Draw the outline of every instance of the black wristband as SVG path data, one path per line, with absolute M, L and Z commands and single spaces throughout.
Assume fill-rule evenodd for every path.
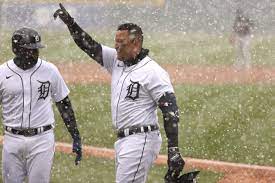
M 168 147 L 168 152 L 179 152 L 179 147 Z

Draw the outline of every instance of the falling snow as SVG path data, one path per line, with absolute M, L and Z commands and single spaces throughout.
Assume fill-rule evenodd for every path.
M 275 130 L 275 86 L 275 4 L 273 0 L 213 0 L 209 1 L 199 0 L 187 0 L 183 1 L 169 0 L 128 1 L 124 0 L 117 1 L 107 0 L 99 1 L 77 0 L 68 0 L 63 4 L 77 23 L 94 39 L 104 45 L 114 47 L 114 37 L 118 25 L 127 22 L 134 22 L 142 27 L 144 34 L 144 47 L 150 50 L 149 55 L 165 69 L 169 75 L 174 87 L 180 114 L 179 131 L 179 144 L 181 153 L 184 157 L 275 167 L 274 154 Z M 84 145 L 112 149 L 117 137 L 112 125 L 111 110 L 111 98 L 110 77 L 107 72 L 77 47 L 67 28 L 60 19 L 54 20 L 53 15 L 54 11 L 58 9 L 58 1 L 26 0 L 1 0 L 0 5 L 0 52 L 1 64 L 13 58 L 10 41 L 13 30 L 23 27 L 31 27 L 41 32 L 42 41 L 47 47 L 39 52 L 42 58 L 56 65 L 70 88 L 70 95 Z M 114 159 L 97 158 L 93 155 L 84 157 L 78 169 L 73 164 L 74 159 L 73 155 L 66 155 L 57 151 L 52 170 L 52 182 L 114 182 L 115 178 Z M 238 52 L 243 52 L 237 49 L 234 41 L 230 43 L 237 9 L 241 9 L 244 16 L 248 17 L 253 23 L 248 52 L 251 60 L 247 67 L 243 67 L 236 64 Z M 56 121 L 55 134 L 56 141 L 61 141 L 71 144 L 71 139 L 56 108 L 54 108 Z M 213 172 L 203 170 L 204 174 L 200 175 L 199 182 L 230 182 L 230 175 L 223 178 Z M 153 167 L 148 179 L 150 183 L 162 182 L 167 169 L 166 165 Z M 167 141 L 163 126 L 163 116 L 158 109 L 159 122 L 163 139 L 161 154 L 167 154 Z M 87 37 L 83 41 L 88 48 L 92 48 Z M 256 176 L 251 174 L 252 182 L 258 180 Z M 170 116 L 179 116 L 171 111 Z M 238 177 L 236 171 L 231 177 Z M 270 177 L 275 176 L 273 168 L 273 173 Z

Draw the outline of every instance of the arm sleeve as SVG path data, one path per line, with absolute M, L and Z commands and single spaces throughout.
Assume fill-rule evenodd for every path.
M 109 73 L 112 73 L 113 67 L 115 63 L 117 54 L 115 49 L 105 46 L 104 46 L 97 42 L 88 34 L 75 22 L 75 23 L 69 26 L 68 26 L 70 33 L 72 36 L 75 42 L 78 46 L 81 49 L 86 53 L 93 59 L 102 66 L 106 68 Z
M 78 46 L 81 49 L 86 53 L 93 59 L 98 63 L 102 65 L 103 66 L 102 48 L 101 44 L 100 44 L 97 42 L 88 34 L 75 22 L 73 24 L 68 26 L 68 28 L 75 42 Z
M 52 74 L 53 80 L 51 90 L 51 94 L 54 101 L 54 102 L 58 102 L 62 100 L 67 96 L 68 96 L 69 92 L 70 92 L 65 82 L 57 68 L 53 65 L 53 76 Z
M 176 102 L 176 98 L 174 94 L 175 93 L 171 93 L 167 92 L 163 95 L 162 95 L 158 102 L 158 105 L 161 110 L 163 115 L 164 125 L 165 132 L 168 140 L 168 148 L 171 147 L 178 147 L 178 128 L 179 116 L 178 107 Z
M 178 147 L 178 127 L 179 117 L 178 108 L 176 104 L 176 99 L 174 94 L 174 90 L 170 81 L 168 73 L 160 67 L 154 67 L 154 69 L 149 76 L 149 80 L 147 86 L 147 88 L 150 94 L 153 99 L 158 105 L 162 112 L 163 116 L 164 123 L 164 127 L 168 141 L 168 147 Z
M 78 129 L 74 113 L 70 100 L 68 96 L 67 95 L 64 99 L 59 102 L 56 102 L 57 107 L 60 113 L 66 127 L 70 134 L 73 139 L 80 138 L 80 134 Z

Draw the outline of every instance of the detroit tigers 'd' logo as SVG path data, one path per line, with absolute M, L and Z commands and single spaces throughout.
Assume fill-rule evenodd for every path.
M 48 82 L 50 81 L 42 82 L 38 80 L 36 80 L 40 83 L 41 83 L 40 87 L 38 88 L 39 96 L 38 100 L 43 99 L 45 100 L 48 96 L 50 88 L 50 82 Z
M 134 82 L 131 80 L 130 79 L 131 84 L 127 87 L 127 94 L 125 98 L 128 98 L 134 100 L 138 98 L 139 98 L 139 94 L 140 86 L 139 82 Z

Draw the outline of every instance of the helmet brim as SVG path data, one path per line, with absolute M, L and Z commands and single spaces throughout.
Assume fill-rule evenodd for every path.
M 40 42 L 36 43 L 32 43 L 23 45 L 21 45 L 21 47 L 29 49 L 38 49 L 45 48 L 44 44 L 43 46 Z

